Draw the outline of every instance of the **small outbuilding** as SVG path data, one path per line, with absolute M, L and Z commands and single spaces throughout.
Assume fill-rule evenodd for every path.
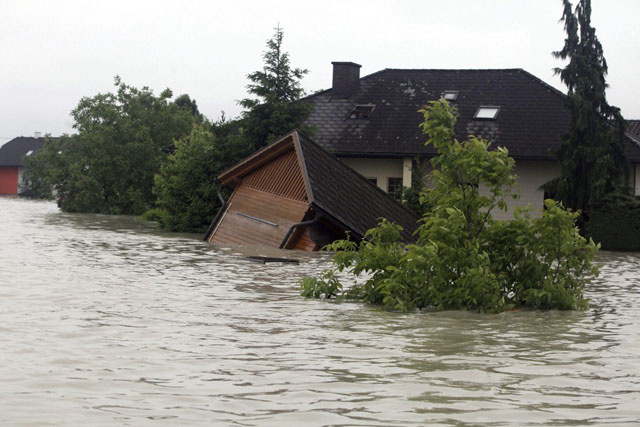
M 24 169 L 23 156 L 31 154 L 42 147 L 44 143 L 44 137 L 17 137 L 8 142 L 0 147 L 0 195 L 16 195 L 20 193 L 22 189 L 22 174 Z
M 221 185 L 233 188 L 233 193 L 214 220 L 203 239 L 209 242 L 224 245 L 263 245 L 281 248 L 314 251 L 337 239 L 345 238 L 348 233 L 353 240 L 362 240 L 367 230 L 376 226 L 382 217 L 403 226 L 402 238 L 409 243 L 414 240 L 413 233 L 417 227 L 417 218 L 403 206 L 371 182 L 339 161 L 310 139 L 295 130 L 232 167 L 218 177 Z

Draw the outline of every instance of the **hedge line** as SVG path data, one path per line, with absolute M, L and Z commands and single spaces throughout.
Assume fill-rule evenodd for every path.
M 585 228 L 586 236 L 601 244 L 602 249 L 609 250 L 632 251 L 640 251 L 640 198 L 620 193 L 612 193 L 602 198 L 598 205 L 590 210 Z

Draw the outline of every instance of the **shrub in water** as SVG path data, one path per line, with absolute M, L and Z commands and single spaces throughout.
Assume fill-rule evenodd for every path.
M 489 151 L 489 142 L 472 136 L 462 143 L 454 139 L 455 110 L 441 99 L 422 111 L 426 120 L 421 126 L 440 155 L 432 160 L 431 188 L 424 189 L 420 195 L 421 202 L 432 208 L 421 218 L 416 244 L 403 246 L 400 236 L 401 227 L 382 219 L 377 228 L 371 229 L 360 243 L 347 240 L 334 242 L 326 248 L 337 252 L 333 261 L 335 270 L 359 275 L 366 272 L 367 278 L 363 283 L 352 286 L 342 296 L 380 305 L 392 310 L 410 311 L 417 309 L 463 309 L 497 313 L 515 307 L 578 309 L 587 307 L 582 292 L 586 283 L 598 273 L 593 261 L 598 246 L 580 236 L 575 224 L 576 214 L 563 209 L 558 203 L 547 199 L 542 217 L 533 219 L 528 208 L 517 208 L 511 221 L 494 220 L 492 214 L 497 209 L 507 211 L 506 197 L 519 197 L 515 189 L 516 177 L 512 173 L 515 162 L 504 148 Z M 325 272 L 321 278 L 303 280 L 303 296 L 313 296 L 335 294 L 342 288 L 334 274 Z

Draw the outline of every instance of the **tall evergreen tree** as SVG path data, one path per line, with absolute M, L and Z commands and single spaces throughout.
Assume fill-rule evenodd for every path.
M 605 92 L 607 86 L 605 78 L 608 70 L 602 47 L 591 24 L 591 0 L 579 0 L 574 9 L 570 0 L 563 0 L 564 10 L 562 18 L 567 36 L 562 50 L 552 53 L 557 58 L 569 60 L 565 68 L 557 68 L 555 72 L 568 87 L 567 105 L 571 115 L 570 128 L 557 154 L 561 165 L 561 176 L 544 186 L 567 206 L 573 209 L 586 211 L 605 194 L 626 188 L 628 184 L 628 166 L 624 154 L 624 139 L 625 123 L 619 109 L 608 104 L 606 99 Z
M 238 102 L 241 106 L 247 109 L 243 114 L 243 130 L 246 137 L 256 150 L 261 147 L 294 128 L 310 134 L 311 129 L 303 123 L 311 112 L 312 104 L 299 100 L 306 94 L 301 85 L 301 80 L 309 70 L 291 67 L 288 53 L 283 51 L 283 29 L 277 26 L 273 37 L 267 43 L 267 50 L 263 53 L 264 66 L 262 70 L 251 73 L 247 76 L 250 82 L 247 86 L 248 92 L 257 98 L 246 98 Z

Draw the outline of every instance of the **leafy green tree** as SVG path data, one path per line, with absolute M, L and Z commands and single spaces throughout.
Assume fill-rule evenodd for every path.
M 545 188 L 566 206 L 576 210 L 586 211 L 604 195 L 612 191 L 624 189 L 628 186 L 628 165 L 624 155 L 624 139 L 625 123 L 619 109 L 608 104 L 606 99 L 605 92 L 607 86 L 605 78 L 608 70 L 602 47 L 590 22 L 591 8 L 591 0 L 579 0 L 574 10 L 571 0 L 563 0 L 564 10 L 562 18 L 567 35 L 563 49 L 554 53 L 555 57 L 568 61 L 566 67 L 555 69 L 568 88 L 567 103 L 571 116 L 570 128 L 557 154 L 561 167 L 560 177 L 546 184 Z
M 219 186 L 215 176 L 250 153 L 248 147 L 241 135 L 234 131 L 235 124 L 222 121 L 214 124 L 206 122 L 193 128 L 190 135 L 177 140 L 175 145 L 176 149 L 155 177 L 154 192 L 157 196 L 156 208 L 146 213 L 145 218 L 158 220 L 162 227 L 168 230 L 183 232 L 204 232 L 221 204 L 218 197 Z
M 355 275 L 367 274 L 364 283 L 353 286 L 341 296 L 360 299 L 367 303 L 384 305 L 388 309 L 406 311 L 418 309 L 463 309 L 487 312 L 497 312 L 516 307 L 571 309 L 583 308 L 587 305 L 582 293 L 583 287 L 598 271 L 592 262 L 598 247 L 591 241 L 587 242 L 579 233 L 574 224 L 577 214 L 565 210 L 556 202 L 547 199 L 542 217 L 533 219 L 529 209 L 519 208 L 514 211 L 514 219 L 507 221 L 494 220 L 491 214 L 496 210 L 507 210 L 506 198 L 519 196 L 514 188 L 516 180 L 513 170 L 515 163 L 504 148 L 489 151 L 490 142 L 471 136 L 468 141 L 459 142 L 454 137 L 455 111 L 444 99 L 423 110 L 425 120 L 422 127 L 439 154 L 432 161 L 433 171 L 430 177 L 434 185 L 422 191 L 421 199 L 431 207 L 421 219 L 417 232 L 417 244 L 403 245 L 400 236 L 401 227 L 383 219 L 377 228 L 371 229 L 360 243 L 347 240 L 333 242 L 328 249 L 340 251 L 334 258 L 335 272 L 325 272 L 321 278 L 304 278 L 302 285 L 302 295 L 313 297 L 338 295 L 343 286 L 336 279 L 336 273 L 347 271 Z
M 25 166 L 23 178 L 25 183 L 25 189 L 21 196 L 40 199 L 54 199 L 53 184 L 60 178 L 56 175 L 63 171 L 65 167 L 65 157 L 61 156 L 63 147 L 59 138 L 53 138 L 49 135 L 46 135 L 43 147 L 31 155 L 23 157 L 23 162 Z
M 218 185 L 215 179 L 217 175 L 254 151 L 294 128 L 309 133 L 310 129 L 302 123 L 311 112 L 311 104 L 298 101 L 305 94 L 299 82 L 308 71 L 291 67 L 288 53 L 282 51 L 283 31 L 278 27 L 273 38 L 267 42 L 267 50 L 264 54 L 264 69 L 247 75 L 251 83 L 247 87 L 254 99 L 245 99 L 239 102 L 246 109 L 241 119 L 227 122 L 223 119 L 215 124 L 205 123 L 195 128 L 191 134 L 176 142 L 174 153 L 155 179 L 154 192 L 157 197 L 156 207 L 145 214 L 145 218 L 158 220 L 163 228 L 173 231 L 192 232 L 203 232 L 211 221 L 220 204 L 217 195 Z M 187 96 L 183 94 L 174 101 L 182 108 L 192 111 L 194 117 L 198 117 L 197 104 Z
M 239 104 L 247 110 L 243 112 L 243 131 L 249 143 L 256 149 L 266 145 L 294 128 L 311 135 L 312 129 L 303 123 L 308 117 L 312 109 L 312 103 L 300 101 L 305 92 L 301 86 L 301 80 L 309 70 L 291 67 L 288 53 L 283 51 L 283 30 L 278 26 L 273 37 L 267 43 L 267 50 L 263 53 L 264 65 L 262 70 L 251 73 L 247 76 L 250 82 L 247 86 L 248 93 L 256 97 L 242 99 Z
M 168 88 L 156 97 L 148 87 L 137 89 L 127 85 L 115 77 L 116 93 L 99 94 L 92 97 L 82 98 L 71 114 L 75 122 L 74 127 L 78 133 L 73 135 L 65 135 L 54 141 L 47 141 L 48 147 L 33 154 L 27 166 L 28 176 L 34 188 L 45 186 L 55 189 L 61 209 L 68 212 L 107 213 L 112 214 L 140 214 L 152 206 L 155 200 L 152 190 L 154 176 L 167 160 L 163 148 L 170 146 L 174 140 L 189 134 L 194 122 L 192 111 L 171 102 L 172 93 Z
M 174 103 L 178 106 L 185 109 L 189 110 L 194 118 L 195 122 L 202 123 L 204 120 L 204 116 L 200 112 L 196 100 L 191 98 L 188 94 L 183 94 L 175 98 Z

